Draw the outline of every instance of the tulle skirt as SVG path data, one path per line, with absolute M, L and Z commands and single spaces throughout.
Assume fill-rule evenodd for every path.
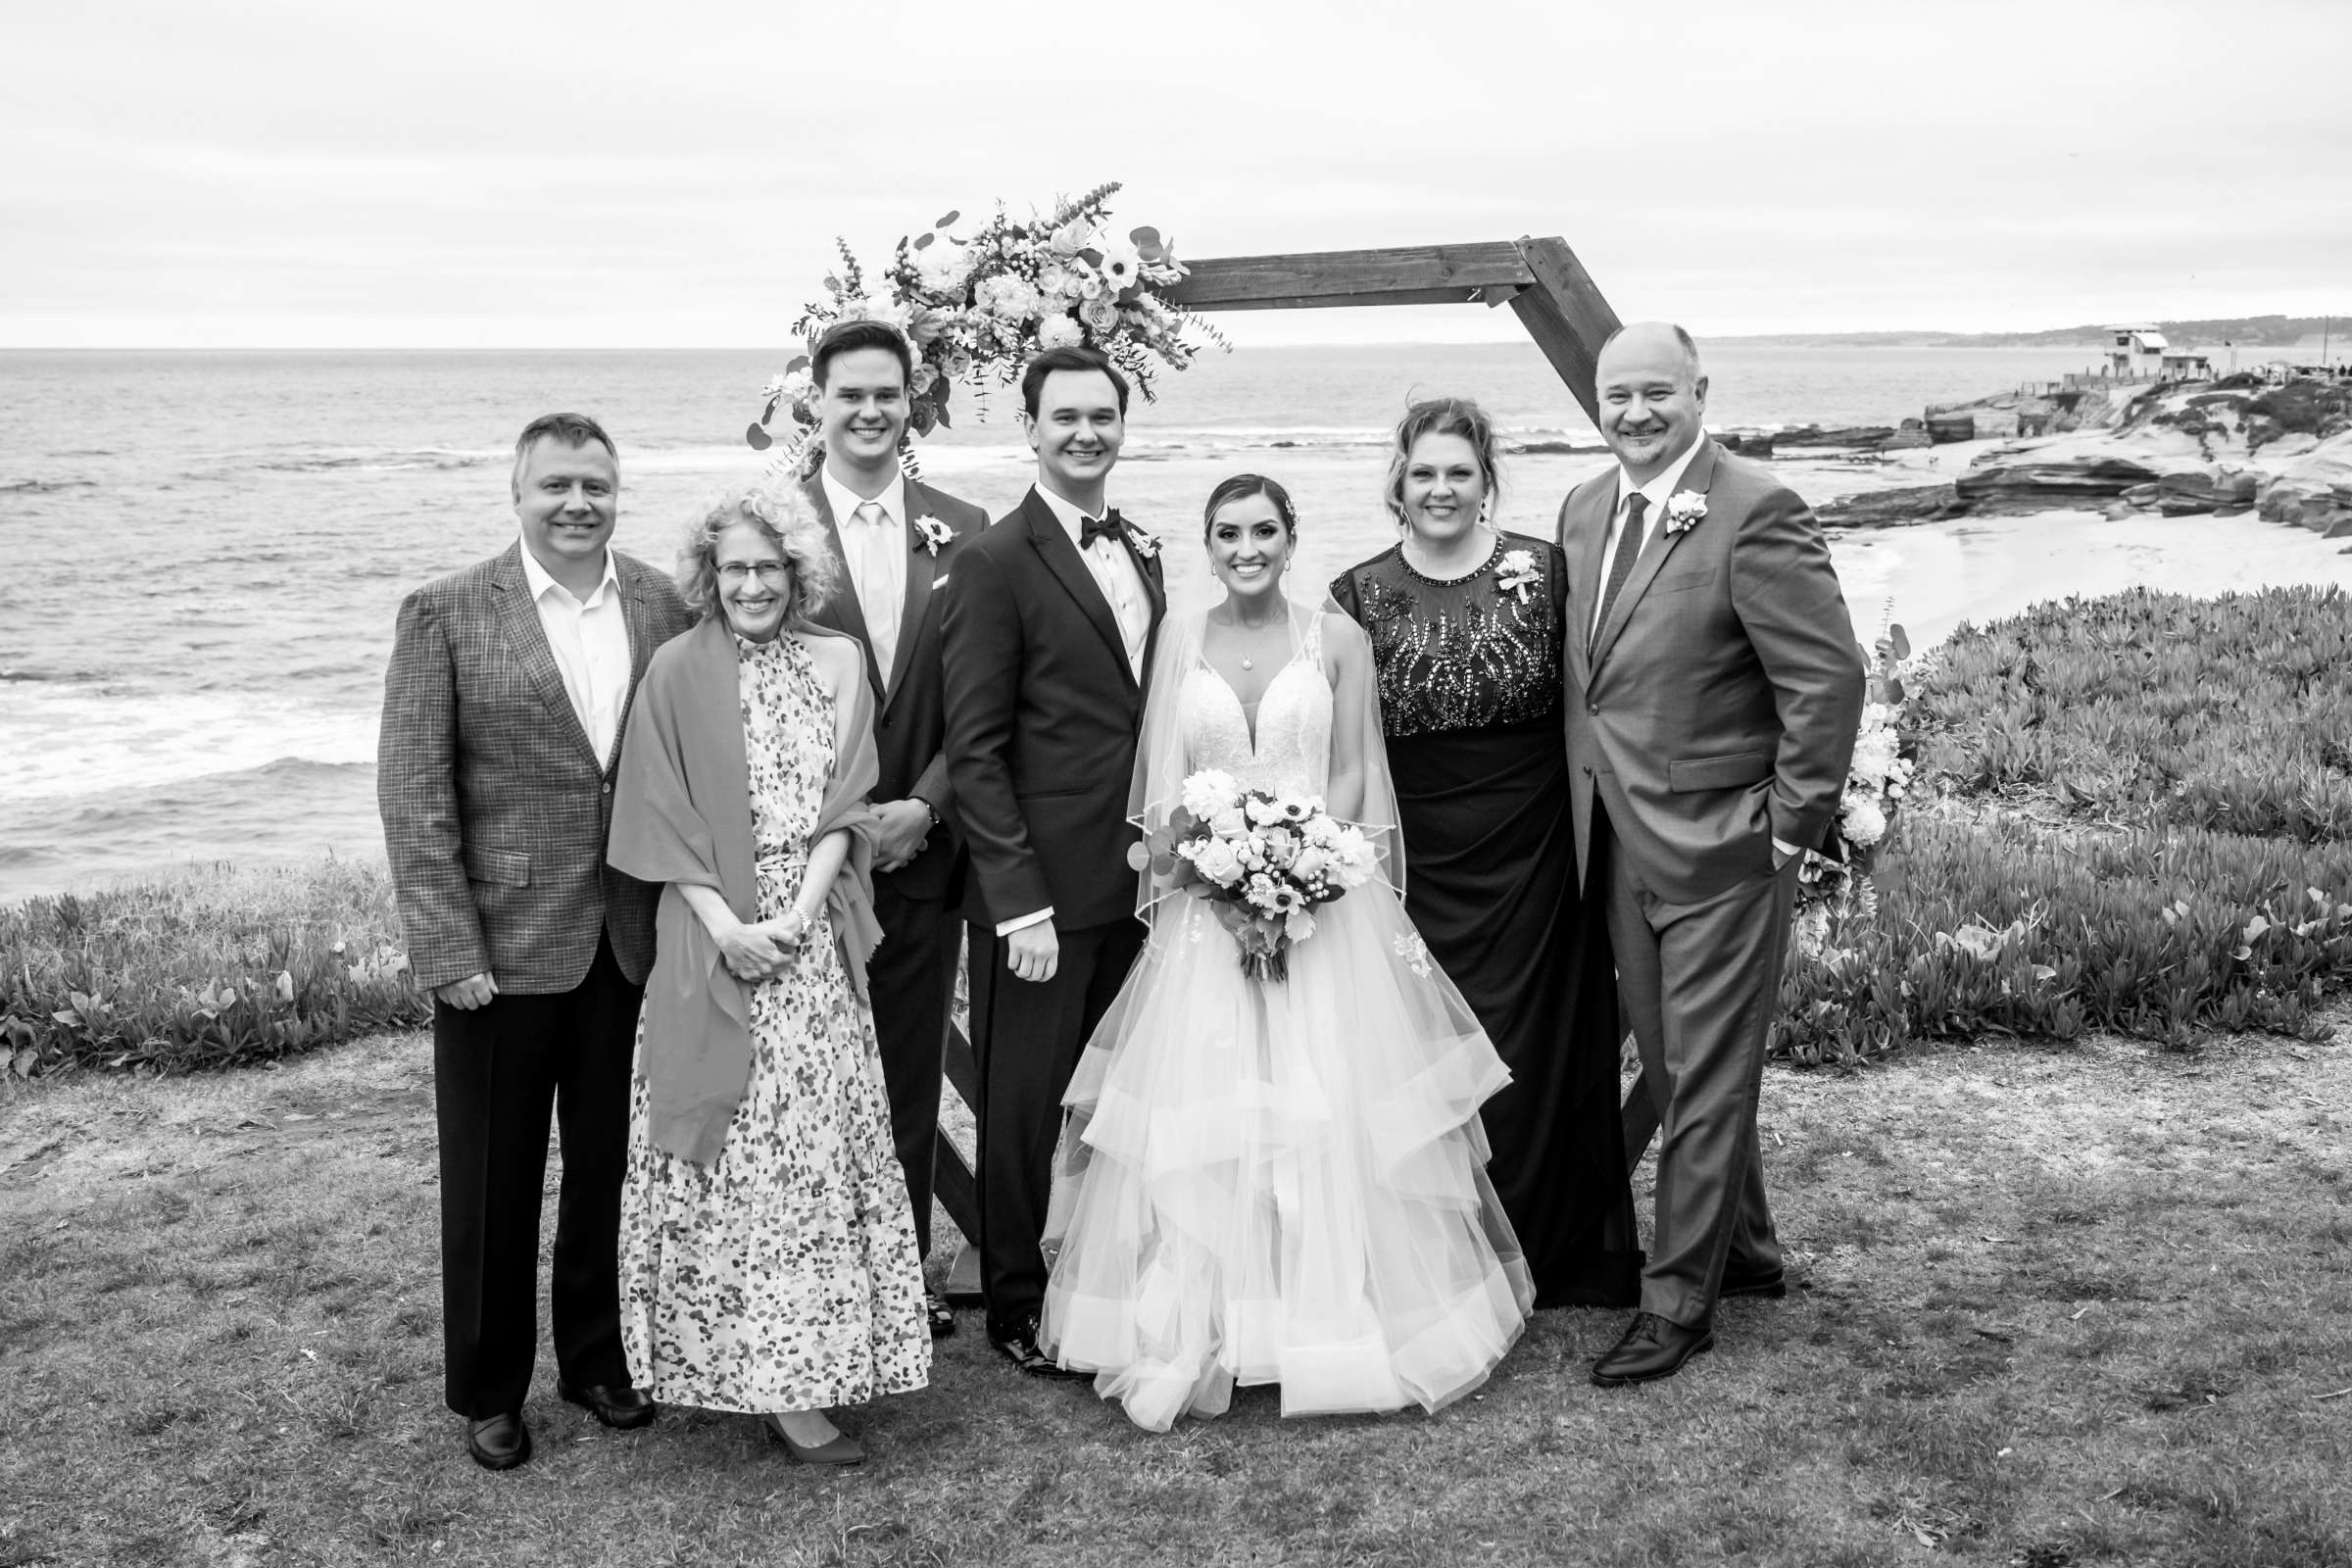
M 1179 894 L 1158 906 L 1152 942 L 1087 1049 L 1070 1085 L 1046 1235 L 1052 1272 L 1043 1312 L 1042 1347 L 1064 1366 L 1096 1372 L 1096 1388 L 1145 1429 L 1167 1430 L 1179 1414 L 1221 1414 L 1236 1384 L 1280 1384 L 1285 1416 L 1439 1408 L 1480 1386 L 1521 1333 L 1535 1294 L 1523 1256 L 1485 1171 L 1488 1151 L 1477 1108 L 1510 1077 L 1467 1004 L 1432 959 L 1388 886 L 1375 882 L 1320 909 L 1316 934 L 1291 948 L 1286 983 L 1245 979 L 1235 943 L 1203 902 Z

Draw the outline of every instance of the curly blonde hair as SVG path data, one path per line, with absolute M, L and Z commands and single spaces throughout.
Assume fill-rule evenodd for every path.
M 715 550 L 719 538 L 731 527 L 748 523 L 775 544 L 788 568 L 790 588 L 785 623 L 790 629 L 807 630 L 810 614 L 830 602 L 838 587 L 838 570 L 822 527 L 805 494 L 797 487 L 750 490 L 713 505 L 691 519 L 680 547 L 675 574 L 679 592 L 700 618 L 722 614 L 717 580 Z

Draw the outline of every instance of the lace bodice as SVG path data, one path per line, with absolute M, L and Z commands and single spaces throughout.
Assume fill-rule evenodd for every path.
M 1329 777 L 1333 699 L 1321 662 L 1321 616 L 1311 616 L 1299 651 L 1268 683 L 1258 705 L 1254 734 L 1239 696 L 1216 670 L 1200 660 L 1187 674 L 1179 709 L 1189 772 L 1212 768 L 1224 771 L 1246 786 L 1321 794 Z

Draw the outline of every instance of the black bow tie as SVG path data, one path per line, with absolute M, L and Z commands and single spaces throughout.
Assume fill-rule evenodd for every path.
M 1082 551 L 1089 548 L 1099 539 L 1105 538 L 1116 540 L 1122 535 L 1123 520 L 1115 509 L 1107 509 L 1104 515 L 1100 519 L 1082 516 L 1081 537 L 1080 543 Z

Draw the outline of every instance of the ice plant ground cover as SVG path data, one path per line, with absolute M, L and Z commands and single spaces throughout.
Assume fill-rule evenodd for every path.
M 2352 973 L 2352 599 L 2334 589 L 2285 588 L 2201 601 L 2145 591 L 2047 606 L 1983 628 L 1962 627 L 1910 672 L 1903 746 L 1919 758 L 1900 848 L 1879 868 L 1877 907 L 1833 919 L 1816 952 L 1798 956 L 1785 981 L 1776 1049 L 1801 1062 L 1848 1062 L 1919 1041 L 2004 1033 L 2065 1040 L 2100 1028 L 2181 1046 L 2214 1029 L 2306 1032 Z

